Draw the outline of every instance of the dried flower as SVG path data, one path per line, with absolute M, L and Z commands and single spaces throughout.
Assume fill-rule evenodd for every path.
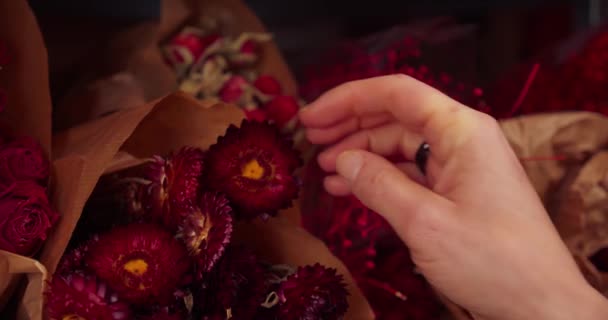
M 159 222 L 174 231 L 182 218 L 176 215 L 181 206 L 186 206 L 195 201 L 200 193 L 200 180 L 203 168 L 204 152 L 197 148 L 186 147 L 166 158 L 155 156 L 152 161 L 144 168 L 143 183 L 140 183 L 140 188 L 144 188 L 143 192 L 135 190 L 128 190 L 129 202 L 132 206 L 129 211 L 139 216 L 147 215 L 149 222 Z M 137 197 L 142 197 L 138 201 Z M 141 213 L 137 213 L 139 208 Z
M 0 245 L 0 249 L 23 255 L 30 256 L 35 253 L 46 239 L 52 227 L 59 218 L 58 214 L 49 205 L 45 189 L 33 182 L 29 181 L 17 181 L 10 186 L 5 192 L 0 199 Z
M 134 304 L 165 303 L 170 300 L 175 289 L 183 283 L 190 263 L 185 247 L 168 232 L 158 226 L 150 224 L 132 224 L 118 227 L 99 236 L 99 240 L 92 244 L 86 256 L 86 262 L 89 268 L 117 292 L 120 297 Z
M 278 95 L 282 93 L 282 89 L 281 85 L 278 80 L 273 77 L 269 75 L 261 75 L 254 81 L 253 85 L 261 92 L 268 95 Z
M 253 253 L 242 247 L 230 246 L 212 273 L 203 284 L 196 297 L 197 305 L 201 308 L 202 320 L 252 319 L 257 309 L 265 298 L 266 286 L 264 279 L 264 272 Z
M 229 244 L 232 231 L 232 210 L 229 205 L 228 200 L 222 195 L 214 193 L 204 193 L 199 201 L 198 205 L 189 206 L 180 225 L 177 237 L 183 240 L 190 255 L 194 257 L 197 269 L 197 279 L 202 279 L 204 273 L 209 272 L 222 255 L 228 242 Z
M 87 269 L 86 267 L 85 258 L 87 254 L 92 243 L 98 240 L 98 236 L 94 236 L 89 240 L 70 250 L 63 255 L 61 260 L 54 274 L 61 275 L 67 275 L 77 271 L 82 271 Z
M 33 180 L 44 186 L 47 183 L 49 175 L 49 162 L 41 146 L 37 141 L 30 137 L 22 136 L 10 142 L 0 150 L 0 181 L 3 186 L 8 186 L 15 181 Z
M 246 88 L 249 84 L 246 79 L 241 76 L 235 75 L 225 82 L 222 88 L 220 89 L 219 94 L 221 100 L 227 103 L 234 103 L 239 101 L 245 93 Z
M 264 105 L 264 109 L 267 114 L 269 119 L 273 121 L 281 128 L 285 127 L 287 124 L 289 122 L 296 116 L 299 109 L 299 105 L 297 101 L 293 96 L 280 95 L 275 97 L 270 101 Z
M 263 122 L 267 120 L 268 119 L 266 114 L 264 110 L 260 109 L 255 109 L 249 110 L 245 109 L 244 112 L 247 120 L 258 122 Z
M 86 275 L 79 273 L 73 273 L 63 276 L 55 276 L 49 284 L 49 289 L 45 292 L 46 302 L 46 313 L 48 318 L 52 320 L 75 320 L 86 319 L 109 320 L 116 320 L 131 319 L 131 312 L 128 305 L 120 300 L 116 294 L 112 292 L 105 283 L 90 275 Z
M 224 136 L 218 138 L 218 142 L 210 147 L 207 156 L 207 164 L 204 175 L 207 187 L 226 194 L 236 212 L 237 217 L 251 219 L 264 214 L 275 215 L 277 210 L 288 207 L 298 193 L 298 185 L 293 174 L 294 170 L 300 165 L 300 159 L 290 143 L 278 132 L 277 128 L 267 123 L 252 122 L 244 120 L 239 128 L 231 124 Z
M 337 319 L 342 319 L 348 308 L 347 297 L 348 293 L 342 276 L 337 274 L 335 269 L 325 267 L 319 264 L 311 265 L 298 268 L 297 272 L 286 279 L 281 285 L 279 291 L 280 304 L 279 305 L 279 319 L 310 320 L 324 319 L 328 320 Z

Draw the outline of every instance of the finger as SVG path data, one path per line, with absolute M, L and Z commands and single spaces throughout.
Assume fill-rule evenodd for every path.
M 466 107 L 443 94 L 437 90 L 425 84 L 405 75 L 392 75 L 346 83 L 326 93 L 302 111 L 300 118 L 303 124 L 310 128 L 322 128 L 351 117 L 360 117 L 378 113 L 389 112 L 408 129 L 422 134 L 442 162 L 450 157 L 450 153 L 469 140 L 471 133 L 478 129 L 479 118 L 483 116 L 480 113 Z
M 432 215 L 443 214 L 451 203 L 447 200 L 411 180 L 394 166 L 380 156 L 364 151 L 347 151 L 340 155 L 337 162 L 337 172 L 347 180 L 352 192 L 356 196 L 367 206 L 383 215 L 392 226 L 399 232 L 404 232 L 415 225 L 421 215 Z
M 324 180 L 324 186 L 327 192 L 335 196 L 346 196 L 351 194 L 351 189 L 349 181 L 345 178 L 341 176 L 337 175 L 327 176 Z M 414 163 L 408 162 L 404 163 L 399 163 L 395 164 L 395 167 L 405 174 L 411 179 L 415 182 L 423 186 L 427 186 L 427 182 L 426 178 Z
M 335 171 L 335 165 L 338 155 L 347 150 L 357 149 L 366 150 L 384 156 L 389 156 L 400 153 L 404 156 L 406 160 L 413 160 L 416 152 L 423 140 L 420 135 L 405 130 L 403 126 L 396 122 L 371 129 L 362 130 L 350 136 L 319 154 L 318 161 L 321 167 L 325 170 L 330 172 Z
M 345 178 L 338 175 L 333 175 L 325 178 L 324 183 L 325 190 L 329 193 L 334 196 L 346 196 L 351 194 L 350 184 L 348 182 Z
M 306 131 L 308 140 L 314 144 L 327 144 L 332 143 L 348 135 L 361 129 L 371 128 L 379 126 L 391 121 L 394 120 L 390 114 L 386 113 L 383 113 L 362 118 L 354 117 L 349 118 L 337 124 L 323 128 L 311 128 Z

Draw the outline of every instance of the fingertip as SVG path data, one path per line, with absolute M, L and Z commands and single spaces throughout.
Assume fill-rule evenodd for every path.
M 336 160 L 335 157 L 332 153 L 327 151 L 322 151 L 317 157 L 317 161 L 319 165 L 324 171 L 329 172 L 334 172 L 335 170 L 335 164 Z
M 335 175 L 329 176 L 324 179 L 324 186 L 327 192 L 334 196 L 346 196 L 351 194 L 351 190 L 349 182 L 344 178 L 340 176 Z

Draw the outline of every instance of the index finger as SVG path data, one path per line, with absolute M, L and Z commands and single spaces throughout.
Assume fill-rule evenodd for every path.
M 381 77 L 349 82 L 327 92 L 301 112 L 300 117 L 301 122 L 308 128 L 322 128 L 329 127 L 351 117 L 362 117 L 384 112 L 388 112 L 408 130 L 421 134 L 436 151 L 444 137 L 449 137 L 450 145 L 457 145 L 466 140 L 471 130 L 475 128 L 474 122 L 479 113 L 450 98 L 434 88 L 405 75 L 392 75 Z

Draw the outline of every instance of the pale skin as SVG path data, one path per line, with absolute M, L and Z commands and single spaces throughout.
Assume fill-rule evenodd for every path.
M 410 249 L 415 263 L 433 287 L 467 310 L 477 319 L 517 320 L 522 319 L 608 319 L 608 301 L 586 282 L 551 222 L 548 215 L 515 155 L 494 119 L 458 103 L 434 89 L 407 76 L 394 75 L 347 83 L 329 91 L 302 111 L 299 118 L 307 130 L 307 137 L 313 143 L 328 146 L 317 158 L 322 168 L 331 174 L 324 180 L 327 191 L 337 196 L 353 194 L 368 206 L 383 215 Z M 427 176 L 423 175 L 411 161 L 423 140 L 429 143 L 431 151 L 427 166 Z M 385 158 L 398 153 L 411 162 L 393 163 Z

